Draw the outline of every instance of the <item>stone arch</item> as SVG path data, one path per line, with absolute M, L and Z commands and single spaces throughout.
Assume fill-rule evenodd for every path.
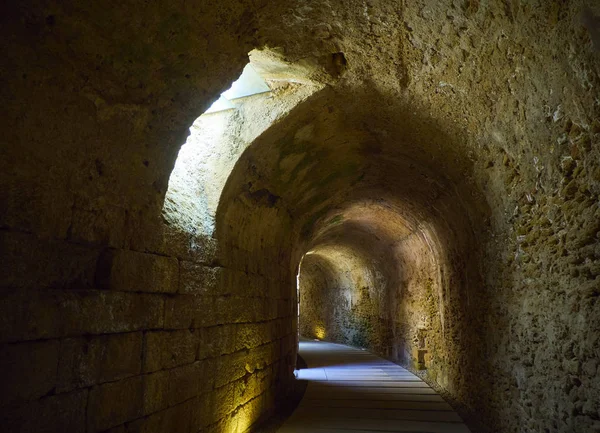
M 143 428 L 224 431 L 243 430 L 271 412 L 291 377 L 295 334 L 289 312 L 297 263 L 343 203 L 363 202 L 366 195 L 376 195 L 414 221 L 416 246 L 431 243 L 437 262 L 449 265 L 439 272 L 445 301 L 445 344 L 428 368 L 460 403 L 480 413 L 495 430 L 587 431 L 598 425 L 598 321 L 599 66 L 595 24 L 600 11 L 584 0 L 539 2 L 386 2 L 331 1 L 292 4 L 278 1 L 122 2 L 111 4 L 34 0 L 3 5 L 0 45 L 3 53 L 2 122 L 4 137 L 0 167 L 0 237 L 2 242 L 0 328 L 3 391 L 0 410 L 6 431 L 97 431 Z M 160 218 L 168 178 L 190 125 L 241 72 L 250 49 L 276 46 L 289 63 L 309 66 L 325 89 L 301 105 L 281 125 L 261 135 L 236 166 L 225 190 L 219 211 L 219 241 L 169 230 Z
M 323 90 L 296 107 L 285 119 L 266 131 L 245 151 L 228 180 L 219 207 L 216 233 L 225 252 L 236 251 L 236 264 L 244 263 L 245 270 L 266 275 L 283 275 L 281 296 L 295 300 L 295 270 L 301 257 L 307 252 L 350 249 L 365 259 L 380 254 L 385 265 L 380 271 L 385 274 L 390 287 L 379 288 L 381 295 L 398 307 L 370 313 L 382 333 L 370 336 L 380 343 L 368 347 L 409 365 L 417 366 L 418 352 L 414 341 L 427 328 L 430 333 L 432 363 L 428 365 L 431 377 L 450 389 L 469 388 L 477 383 L 466 376 L 461 365 L 469 365 L 468 352 L 484 349 L 474 330 L 484 319 L 483 310 L 475 306 L 483 297 L 476 239 L 485 224 L 486 206 L 473 199 L 479 195 L 474 186 L 464 182 L 463 174 L 439 172 L 427 159 L 446 160 L 449 156 L 438 152 L 456 152 L 461 146 L 435 126 L 434 120 L 403 114 L 401 106 L 395 105 L 374 115 L 380 94 L 365 96 L 373 89 L 363 89 L 360 97 Z M 351 125 L 366 121 L 396 125 L 391 138 L 379 137 L 363 124 L 359 133 Z M 411 308 L 427 316 L 426 320 L 404 319 Z M 403 282 L 400 268 L 410 269 L 422 279 L 412 276 Z M 377 239 L 371 250 L 364 236 L 365 230 Z M 428 136 L 415 141 L 415 130 L 428 129 Z M 368 108 L 352 106 L 352 98 L 360 99 Z M 449 358 L 462 360 L 450 366 L 444 362 Z M 476 389 L 469 389 L 468 394 L 476 396 Z

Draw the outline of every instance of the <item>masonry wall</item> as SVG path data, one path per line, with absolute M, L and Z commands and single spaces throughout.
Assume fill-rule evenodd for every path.
M 41 432 L 154 431 L 158 432 L 243 431 L 275 409 L 276 398 L 285 392 L 296 355 L 288 280 L 265 269 L 248 269 L 236 263 L 227 250 L 218 250 L 218 240 L 176 231 L 163 223 L 160 214 L 169 175 L 190 125 L 241 72 L 251 48 L 237 24 L 246 7 L 237 2 L 225 10 L 207 4 L 189 13 L 174 5 L 139 5 L 87 6 L 74 2 L 21 2 L 2 7 L 4 70 L 2 122 L 0 241 L 2 256 L 0 268 L 0 424 L 5 432 Z M 191 16 L 216 29 L 210 32 L 219 45 L 208 50 L 205 37 L 190 33 Z M 139 21 L 123 23 L 122 17 L 130 17 L 133 6 Z
M 301 3 L 212 1 L 191 3 L 130 1 L 113 4 L 33 0 L 2 5 L 2 76 L 0 118 L 3 133 L 0 166 L 0 231 L 2 254 L 0 319 L 2 340 L 2 423 L 9 431 L 131 429 L 146 421 L 159 430 L 197 429 L 227 430 L 270 410 L 292 367 L 294 325 L 279 334 L 279 323 L 292 313 L 296 266 L 322 228 L 345 202 L 373 199 L 398 207 L 403 216 L 435 226 L 440 263 L 449 264 L 440 278 L 445 300 L 437 305 L 449 324 L 438 338 L 454 356 L 438 357 L 438 379 L 457 399 L 481 415 L 496 431 L 593 431 L 600 424 L 598 250 L 600 132 L 598 8 L 589 1 L 337 1 Z M 322 67 L 313 74 L 331 84 L 256 139 L 241 159 L 218 215 L 217 242 L 166 229 L 160 217 L 169 175 L 190 125 L 240 73 L 250 51 L 260 46 L 278 47 L 289 61 Z M 264 378 L 265 393 L 239 407 L 248 394 L 219 398 L 233 403 L 223 408 L 211 406 L 229 386 L 220 374 L 205 375 L 218 353 L 199 353 L 204 332 L 236 332 L 238 321 L 266 328 L 247 353 L 228 345 L 216 364 L 239 385 Z M 197 265 L 221 270 L 228 280 L 201 295 L 189 291 L 204 290 L 203 271 L 189 271 Z M 189 374 L 204 379 L 173 388 L 159 383 L 173 370 L 172 384 Z M 197 415 L 196 402 L 210 405 L 198 422 Z M 165 344 L 164 357 L 146 349 Z M 448 214 L 450 202 L 467 211 Z M 163 331 L 178 335 L 162 342 Z M 122 405 L 115 396 L 131 396 Z M 255 365 L 252 353 L 265 359 Z
M 141 425 L 149 431 L 160 431 L 173 419 L 172 431 L 196 431 L 210 426 L 217 431 L 243 431 L 274 405 L 275 390 L 286 388 L 276 382 L 286 369 L 282 360 L 293 357 L 295 342 L 289 296 L 283 296 L 280 289 L 286 286 L 279 280 L 253 273 L 216 266 L 200 256 L 180 258 L 127 250 L 107 249 L 100 250 L 63 241 L 42 242 L 31 234 L 2 232 L 7 270 L 30 264 L 27 273 L 3 281 L 2 308 L 2 423 L 6 431 L 40 431 L 50 426 L 53 431 L 103 431 L 117 426 L 124 431 L 137 429 Z

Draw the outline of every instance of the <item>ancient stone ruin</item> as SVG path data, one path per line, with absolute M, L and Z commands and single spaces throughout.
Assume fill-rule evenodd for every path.
M 1 8 L 1 119 L 3 135 L 0 163 L 0 431 L 94 433 L 253 432 L 279 410 L 296 386 L 295 373 L 299 336 L 363 348 L 412 371 L 445 396 L 474 432 L 599 433 L 600 417 L 600 4 L 593 0 L 330 0 L 316 1 L 242 0 L 89 2 L 69 0 L 6 1 Z

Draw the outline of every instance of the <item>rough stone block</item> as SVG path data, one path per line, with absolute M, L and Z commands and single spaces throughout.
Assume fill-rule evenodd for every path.
M 202 433 L 214 433 L 231 432 L 235 432 L 239 431 L 237 428 L 237 419 L 231 414 L 218 420 L 202 429 Z
M 155 220 L 151 218 L 145 218 L 133 232 L 132 240 L 132 244 L 135 249 L 151 251 L 165 255 L 209 265 L 215 261 L 217 254 L 217 241 L 211 237 L 200 235 L 193 235 L 183 231 L 174 226 L 165 225 L 161 218 Z
M 121 425 L 120 425 L 104 431 L 104 433 L 131 433 L 128 430 L 128 424 L 123 424 Z M 140 430 L 134 429 L 131 430 L 134 431 L 138 431 Z M 131 425 L 135 423 L 135 421 L 130 424 L 129 425 Z
M 235 293 L 240 296 L 249 297 L 269 297 L 269 289 L 267 285 L 267 279 L 261 275 L 240 273 L 238 281 L 236 282 Z
M 62 334 L 67 335 L 72 335 L 126 332 L 144 329 L 156 329 L 162 326 L 164 310 L 164 301 L 161 296 L 145 294 L 115 292 L 91 291 L 89 292 L 79 292 L 65 293 L 58 305 L 61 316 Z
M 199 235 L 192 237 L 190 245 L 190 256 L 194 261 L 207 264 L 211 264 L 215 259 L 217 255 L 217 251 L 218 245 L 217 240 L 213 238 L 208 236 Z
M 196 263 L 183 260 L 180 264 L 180 293 L 203 295 L 214 295 L 218 293 L 222 293 L 223 289 L 221 281 L 224 269 L 220 267 L 209 267 Z
M 144 403 L 144 413 L 149 414 L 170 407 L 199 395 L 207 392 L 212 389 L 214 381 L 214 360 L 208 359 L 207 360 L 197 361 L 192 364 L 150 374 L 144 377 L 145 382 Z
M 69 233 L 71 239 L 80 242 L 94 243 L 119 248 L 125 247 L 127 236 L 127 210 L 122 207 L 111 205 L 104 203 L 92 203 L 77 196 L 73 209 L 72 222 Z
M 0 289 L 44 289 L 49 288 L 80 289 L 93 287 L 95 270 L 99 255 L 99 250 L 81 246 L 60 240 L 39 239 L 33 235 L 13 232 L 0 232 L 0 251 L 2 251 L 2 259 L 0 263 Z
M 237 332 L 235 346 L 237 350 L 254 348 L 263 344 L 270 342 L 272 338 L 273 331 L 277 323 L 275 322 L 268 322 L 266 323 L 251 323 L 239 326 Z
M 145 334 L 144 368 L 145 373 L 192 363 L 196 358 L 197 352 L 199 331 L 195 333 L 188 330 L 181 331 L 161 332 L 149 332 Z
M 176 329 L 197 328 L 214 325 L 218 323 L 215 316 L 214 301 L 212 297 L 206 297 L 191 295 L 177 295 L 166 300 L 165 309 L 165 321 L 164 325 L 166 329 Z
M 286 300 L 282 299 L 277 301 L 269 307 L 272 312 L 275 307 L 276 309 L 276 317 L 280 318 L 292 316 L 293 312 L 293 308 L 296 306 L 290 300 Z
M 197 429 L 202 429 L 219 421 L 235 410 L 236 406 L 234 399 L 235 393 L 235 385 L 232 383 L 215 389 L 208 393 L 203 395 L 196 400 L 193 415 L 193 427 Z M 233 431 L 231 430 L 222 430 L 225 431 Z
M 262 316 L 263 302 L 264 300 L 260 298 L 247 298 L 235 296 L 223 296 L 215 299 L 216 322 L 220 324 L 237 323 L 245 323 L 257 321 Z
M 144 414 L 148 414 L 156 412 L 169 406 L 169 382 L 170 370 L 164 370 L 144 376 L 144 399 L 143 410 Z
M 58 378 L 58 388 L 59 392 L 120 379 L 139 374 L 141 370 L 142 332 L 83 338 L 70 338 L 62 341 L 60 351 L 60 358 Z
M 256 348 L 251 350 L 246 350 L 238 352 L 219 358 L 219 362 L 217 365 L 215 377 L 215 386 L 219 387 L 236 380 L 248 374 L 251 374 L 258 370 L 262 369 L 274 362 L 277 358 L 279 348 L 273 342 Z
M 76 433 L 86 433 L 85 412 L 88 390 L 80 390 L 72 393 L 50 396 L 16 407 L 5 407 L 0 412 L 0 423 L 3 433 L 59 433 L 63 432 Z
M 61 316 L 58 305 L 62 293 L 58 291 L 54 292 L 19 292 L 10 292 L 0 293 L 0 341 L 13 341 L 50 338 L 60 336 L 60 327 Z
M 119 381 L 105 384 L 93 387 L 90 392 L 87 410 L 88 432 L 95 432 L 104 430 L 138 418 L 142 416 L 143 402 L 143 381 L 141 376 L 137 376 Z
M 268 367 L 262 370 L 256 371 L 246 379 L 242 379 L 235 382 L 235 402 L 239 405 L 244 404 L 252 399 L 253 399 L 265 392 L 272 384 L 272 369 Z
M 201 359 L 218 356 L 231 353 L 235 351 L 236 334 L 240 326 L 232 325 L 223 325 L 203 328 L 199 331 L 199 340 L 197 358 Z
M 195 398 L 183 403 L 155 413 L 127 424 L 126 433 L 188 433 L 197 432 L 198 429 L 192 427 L 193 412 L 195 405 Z
M 47 175 L 41 176 L 34 170 L 27 174 L 22 171 L 17 174 L 3 171 L 3 176 L 0 176 L 0 225 L 24 232 L 31 232 L 40 235 L 62 239 L 66 237 L 71 221 L 71 214 L 73 203 L 73 195 L 70 188 L 67 188 L 63 180 L 51 179 Z
M 49 341 L 43 341 L 1 345 L 0 350 L 0 382 L 2 387 L 0 393 L 0 406 L 4 405 L 38 398 L 48 393 L 56 384 L 56 373 L 58 361 L 59 343 L 56 339 Z
M 173 293 L 177 291 L 179 282 L 179 264 L 176 258 L 143 253 L 127 250 L 107 250 L 102 255 L 99 261 L 96 277 L 97 282 L 100 287 L 120 291 L 149 292 L 156 292 Z
M 261 420 L 266 414 L 267 409 L 266 400 L 262 394 L 242 405 L 234 415 L 235 418 L 237 431 L 248 431 L 254 425 Z
M 143 329 L 154 329 L 162 327 L 164 311 L 164 302 L 161 296 L 156 295 L 98 291 L 33 291 L 28 293 L 14 292 L 0 294 L 0 341 L 16 341 L 79 335 L 127 332 Z

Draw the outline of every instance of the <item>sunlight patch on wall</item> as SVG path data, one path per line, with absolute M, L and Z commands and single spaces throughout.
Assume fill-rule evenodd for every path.
M 230 109 L 234 109 L 236 107 L 232 100 L 250 96 L 258 94 L 270 92 L 270 88 L 263 78 L 259 75 L 249 62 L 245 67 L 241 75 L 238 80 L 236 80 L 228 90 L 221 94 L 220 98 L 211 105 L 205 114 L 213 113 Z
M 282 79 L 281 72 L 290 66 L 276 61 L 273 54 L 255 51 L 250 53 L 250 60 L 239 77 L 190 128 L 190 134 L 186 142 L 181 148 L 171 175 L 163 207 L 163 216 L 167 224 L 180 231 L 194 235 L 213 236 L 215 228 L 215 217 L 221 193 L 236 162 L 247 147 L 263 132 L 297 105 L 322 87 L 308 83 L 304 80 Z

